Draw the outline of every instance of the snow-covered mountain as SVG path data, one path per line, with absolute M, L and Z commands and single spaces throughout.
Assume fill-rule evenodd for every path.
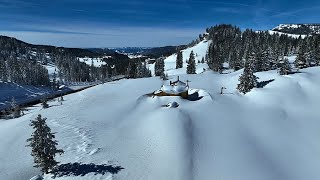
M 142 57 L 149 58 L 158 58 L 164 56 L 168 56 L 176 52 L 177 49 L 185 48 L 187 46 L 183 45 L 179 45 L 181 46 L 173 46 L 155 47 L 130 47 L 114 48 L 110 48 L 110 49 L 123 54 L 128 55 L 131 59 L 138 58 L 144 58 Z
M 320 34 L 320 24 L 281 24 L 271 30 L 274 31 L 288 34 L 301 35 L 305 35 Z

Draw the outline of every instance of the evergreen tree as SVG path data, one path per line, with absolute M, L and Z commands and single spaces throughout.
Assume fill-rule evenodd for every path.
M 190 56 L 188 61 L 187 70 L 187 74 L 196 74 L 196 69 L 195 60 L 194 53 L 195 52 L 191 51 Z
M 205 63 L 205 58 L 203 56 L 201 62 L 202 64 Z
M 298 54 L 296 58 L 295 63 L 296 68 L 303 69 L 301 68 L 305 68 L 309 66 L 307 62 L 306 51 L 306 46 L 305 42 L 302 42 L 299 47 L 299 49 Z
M 53 76 L 52 83 L 52 87 L 54 90 L 58 89 L 58 87 L 56 78 L 56 74 L 54 71 Z
M 6 61 L 4 61 L 1 57 L 0 60 L 0 80 L 4 81 L 5 83 L 7 80 L 7 72 Z
M 61 149 L 57 149 L 58 142 L 55 139 L 55 133 L 52 133 L 50 128 L 46 123 L 46 118 L 42 118 L 40 114 L 39 113 L 38 117 L 31 121 L 30 126 L 32 126 L 35 131 L 32 133 L 31 138 L 27 139 L 27 142 L 30 142 L 28 146 L 32 148 L 31 156 L 32 155 L 33 156 L 35 165 L 34 167 L 40 168 L 43 173 L 49 173 L 49 171 L 54 169 L 55 166 L 59 163 L 55 159 L 56 154 L 60 153 L 60 155 L 65 152 Z
M 213 49 L 212 58 L 211 57 L 212 61 L 212 66 L 211 66 L 213 71 L 217 72 L 222 73 L 223 69 L 223 63 L 222 56 L 222 52 L 221 52 L 219 47 L 218 46 Z
M 289 58 L 285 58 L 279 62 L 279 68 L 278 73 L 281 75 L 288 75 L 291 71 L 291 66 L 288 59 Z
M 164 80 L 168 80 L 168 74 L 163 72 L 160 76 L 161 79 Z
M 176 69 L 184 67 L 183 66 L 183 55 L 181 50 L 179 50 L 177 54 L 176 63 Z
M 17 118 L 21 116 L 21 109 L 19 105 L 17 103 L 14 97 L 12 97 L 12 99 L 10 103 L 12 111 L 12 114 L 13 118 Z
M 278 68 L 277 66 L 278 64 L 279 57 L 275 51 L 274 49 L 273 51 L 273 49 L 269 47 L 267 50 L 267 56 L 265 56 L 267 63 L 268 61 L 267 66 L 268 67 L 267 70 L 274 70 Z
M 158 58 L 155 63 L 155 76 L 160 76 L 164 74 L 164 67 L 165 69 L 164 59 L 162 58 Z
M 131 61 L 130 60 L 127 70 L 127 78 L 136 78 L 137 76 L 137 64 L 135 62 Z
M 137 71 L 136 77 L 139 78 L 147 77 L 151 77 L 151 72 L 147 67 L 146 62 L 142 63 L 140 62 L 139 64 L 138 62 Z
M 254 71 L 255 72 L 267 71 L 271 69 L 270 65 L 271 61 L 270 63 L 270 57 L 268 53 L 268 51 L 262 51 L 256 54 L 256 59 Z
M 253 63 L 255 59 L 255 54 L 253 53 L 249 56 L 248 60 L 245 63 L 245 65 L 243 73 L 240 77 L 239 79 L 240 83 L 238 84 L 237 89 L 238 89 L 240 93 L 246 94 L 246 93 L 251 91 L 255 86 L 256 88 L 258 83 L 257 79 L 258 79 L 253 73 Z
M 47 102 L 47 100 L 48 99 L 45 98 L 41 99 L 41 104 L 44 109 L 50 108 L 49 107 L 49 106 Z
M 313 44 L 312 57 L 316 66 L 320 66 L 320 35 L 315 35 L 314 38 Z
M 315 65 L 318 66 L 320 66 L 320 45 L 315 51 L 314 57 L 315 61 Z

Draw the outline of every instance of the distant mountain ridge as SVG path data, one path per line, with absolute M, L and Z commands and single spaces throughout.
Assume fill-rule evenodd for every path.
M 139 55 L 146 56 L 152 58 L 158 58 L 164 56 L 169 56 L 172 54 L 176 53 L 177 50 L 186 48 L 186 45 L 180 45 L 176 46 L 172 46 L 156 47 L 123 47 L 113 48 L 109 48 L 107 49 L 112 50 L 118 53 L 124 54 L 127 55 Z M 91 48 L 90 50 L 92 50 Z
M 283 33 L 292 34 L 301 35 L 305 35 L 320 34 L 320 23 L 316 24 L 281 24 L 271 30 L 274 31 L 275 31 Z

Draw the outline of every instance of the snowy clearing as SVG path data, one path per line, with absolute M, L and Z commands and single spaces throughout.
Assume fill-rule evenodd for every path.
M 92 58 L 86 57 L 84 58 L 78 58 L 80 62 L 83 62 L 87 64 L 88 65 L 92 65 L 96 67 L 101 67 L 102 65 L 106 65 L 106 62 L 103 61 L 103 58 Z M 108 58 L 107 56 L 106 58 Z

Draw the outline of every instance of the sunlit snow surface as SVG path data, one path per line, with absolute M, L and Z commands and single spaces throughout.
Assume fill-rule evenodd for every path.
M 183 58 L 183 67 L 178 69 L 176 69 L 176 62 L 177 54 L 174 54 L 168 57 L 164 60 L 165 64 L 165 69 L 167 74 L 169 75 L 186 74 L 187 64 L 187 62 L 185 61 L 189 60 L 190 55 L 191 51 L 193 51 L 195 56 L 196 66 L 196 72 L 197 74 L 201 73 L 206 69 L 208 68 L 208 65 L 205 63 L 198 63 L 199 60 L 201 62 L 202 58 L 205 58 L 208 47 L 211 41 L 204 40 L 206 41 L 202 41 L 198 44 L 193 47 L 192 47 L 182 50 Z M 154 64 L 150 66 L 150 69 L 153 73 L 154 75 Z
M 65 97 L 63 105 L 57 102 L 48 102 L 52 106 L 48 109 L 41 109 L 40 105 L 30 108 L 26 115 L 17 119 L 0 121 L 0 179 L 10 180 L 23 179 L 28 179 L 40 173 L 32 167 L 30 149 L 25 147 L 25 141 L 30 135 L 32 130 L 28 125 L 30 120 L 35 118 L 39 114 L 48 118 L 47 122 L 54 132 L 61 148 L 65 149 L 65 154 L 57 159 L 63 163 L 76 162 L 119 165 L 125 168 L 117 174 L 95 175 L 91 173 L 85 176 L 57 178 L 58 179 L 156 179 L 182 179 L 211 179 L 264 180 L 277 179 L 285 180 L 320 179 L 319 169 L 320 161 L 316 158 L 320 155 L 319 132 L 320 124 L 319 118 L 320 96 L 318 92 L 320 88 L 320 67 L 315 67 L 302 70 L 299 74 L 280 76 L 274 71 L 256 73 L 260 81 L 275 80 L 261 89 L 254 89 L 246 95 L 240 95 L 236 90 L 238 78 L 242 71 L 226 74 L 217 74 L 209 71 L 198 75 L 180 75 L 181 80 L 190 79 L 190 88 L 199 91 L 199 95 L 204 97 L 197 101 L 184 100 L 177 97 L 151 97 L 143 95 L 158 90 L 162 83 L 158 77 L 131 80 L 124 80 L 103 84 Z M 177 102 L 180 106 L 176 108 L 166 108 L 162 106 L 171 102 Z M 220 90 L 222 86 L 227 88 L 224 95 L 220 95 Z M 176 80 L 176 76 L 170 76 L 171 80 Z M 47 175 L 44 179 L 51 179 Z
M 271 81 L 262 88 L 255 88 L 245 95 L 239 94 L 236 89 L 242 70 L 226 74 L 219 74 L 208 70 L 202 73 L 205 64 L 198 64 L 197 75 L 185 75 L 185 67 L 175 70 L 175 55 L 166 58 L 166 71 L 169 75 L 169 81 L 162 82 L 159 77 L 136 79 L 126 79 L 101 85 L 73 94 L 64 97 L 65 101 L 61 104 L 57 101 L 49 101 L 50 109 L 43 109 L 38 105 L 30 108 L 22 118 L 8 120 L 0 120 L 0 180 L 27 180 L 41 173 L 34 168 L 29 148 L 25 147 L 27 139 L 33 131 L 29 126 L 29 122 L 39 114 L 47 118 L 47 123 L 55 133 L 60 146 L 66 153 L 56 159 L 62 163 L 72 163 L 76 162 L 117 165 L 124 168 L 117 175 L 108 173 L 104 175 L 91 173 L 81 176 L 56 178 L 56 180 L 90 180 L 94 179 L 105 180 L 207 180 L 211 179 L 228 180 L 293 180 L 320 179 L 320 162 L 319 158 L 320 150 L 320 110 L 320 66 L 300 70 L 300 73 L 283 76 L 279 76 L 276 71 L 260 72 L 256 74 L 260 81 Z M 181 81 L 189 80 L 189 94 L 196 95 L 200 98 L 195 101 L 173 97 L 153 97 L 148 95 L 170 81 L 176 81 L 178 74 Z M 202 42 L 196 46 L 184 51 L 184 62 L 192 48 L 198 55 L 197 60 L 204 56 L 209 42 Z M 173 109 L 166 106 L 175 101 L 179 106 Z M 51 180 L 51 175 L 45 175 L 44 180 Z M 221 96 L 221 87 L 225 88 Z M 289 57 L 291 62 L 295 57 Z

